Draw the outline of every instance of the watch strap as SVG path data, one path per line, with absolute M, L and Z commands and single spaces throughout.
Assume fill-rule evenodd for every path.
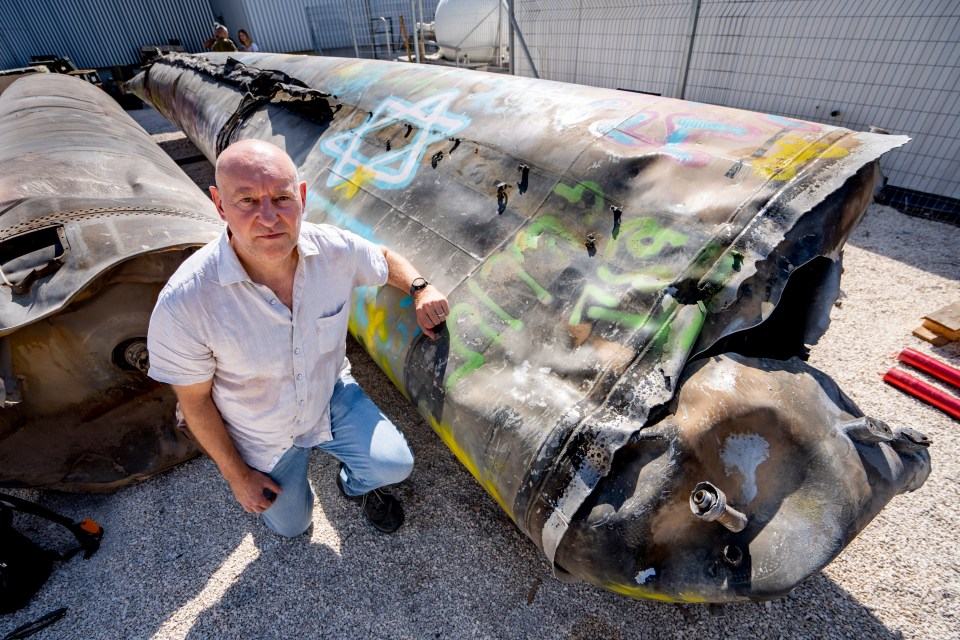
M 412 281 L 410 288 L 410 295 L 414 296 L 416 292 L 421 290 L 425 288 L 429 283 L 425 278 L 421 277 L 417 277 Z

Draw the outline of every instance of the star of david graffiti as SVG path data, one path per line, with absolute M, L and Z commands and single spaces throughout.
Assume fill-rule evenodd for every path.
M 458 95 L 458 91 L 450 90 L 424 99 L 414 103 L 395 97 L 386 98 L 376 109 L 370 118 L 360 126 L 324 140 L 321 145 L 322 151 L 337 159 L 327 183 L 327 187 L 335 187 L 359 175 L 369 182 L 383 189 L 398 189 L 408 186 L 412 181 L 427 147 L 434 142 L 445 139 L 469 125 L 470 119 L 464 116 L 451 113 L 447 110 Z M 416 133 L 406 146 L 371 157 L 365 155 L 359 150 L 365 135 L 398 122 L 408 123 L 416 126 Z

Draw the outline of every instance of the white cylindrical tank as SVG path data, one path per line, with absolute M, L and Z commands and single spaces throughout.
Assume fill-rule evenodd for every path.
M 435 11 L 435 33 L 441 55 L 444 59 L 478 63 L 499 62 L 498 49 L 502 52 L 506 51 L 508 39 L 507 10 L 499 0 L 440 0 Z

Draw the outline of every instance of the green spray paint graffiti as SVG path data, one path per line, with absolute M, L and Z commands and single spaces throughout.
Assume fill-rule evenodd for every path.
M 449 391 L 458 381 L 485 365 L 484 350 L 499 343 L 506 331 L 523 331 L 523 321 L 509 313 L 484 286 L 488 282 L 509 282 L 511 276 L 526 284 L 542 305 L 551 305 L 556 297 L 526 269 L 526 261 L 537 252 L 547 251 L 558 259 L 556 263 L 560 268 L 568 265 L 573 252 L 583 251 L 583 245 L 575 233 L 554 216 L 544 215 L 531 222 L 527 228 L 518 232 L 509 246 L 487 259 L 474 278 L 467 281 L 467 288 L 476 300 L 503 323 L 499 329 L 490 325 L 475 305 L 460 303 L 451 312 L 451 345 L 454 353 L 461 361 L 447 379 L 445 386 Z M 675 275 L 669 267 L 651 261 L 665 252 L 685 245 L 688 239 L 685 234 L 662 226 L 652 217 L 642 217 L 625 222 L 617 235 L 606 244 L 603 254 L 606 261 L 613 262 L 621 251 L 628 252 L 630 262 L 641 261 L 631 272 L 617 272 L 606 264 L 599 264 L 592 280 L 584 285 L 566 320 L 566 325 L 572 327 L 588 321 L 602 321 L 637 331 L 657 320 L 648 313 L 638 313 L 620 308 L 631 296 L 640 293 L 650 297 L 667 287 Z M 587 193 L 593 196 L 590 217 L 604 211 L 606 201 L 599 185 L 590 181 L 571 186 L 558 184 L 553 191 L 569 203 L 582 203 Z M 468 319 L 479 333 L 480 342 L 488 343 L 481 348 L 479 344 L 467 345 L 465 328 L 460 328 L 461 319 Z

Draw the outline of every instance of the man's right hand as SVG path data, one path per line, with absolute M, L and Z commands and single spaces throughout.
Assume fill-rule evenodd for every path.
M 212 398 L 212 379 L 195 385 L 173 386 L 190 431 L 207 454 L 214 460 L 243 509 L 249 513 L 261 513 L 270 508 L 282 488 L 266 475 L 248 466 L 241 457 L 228 433 L 218 409 Z
M 282 488 L 268 476 L 257 470 L 248 468 L 248 472 L 239 478 L 232 480 L 230 485 L 237 500 L 247 513 L 262 513 L 272 506 L 274 499 L 282 492 Z

